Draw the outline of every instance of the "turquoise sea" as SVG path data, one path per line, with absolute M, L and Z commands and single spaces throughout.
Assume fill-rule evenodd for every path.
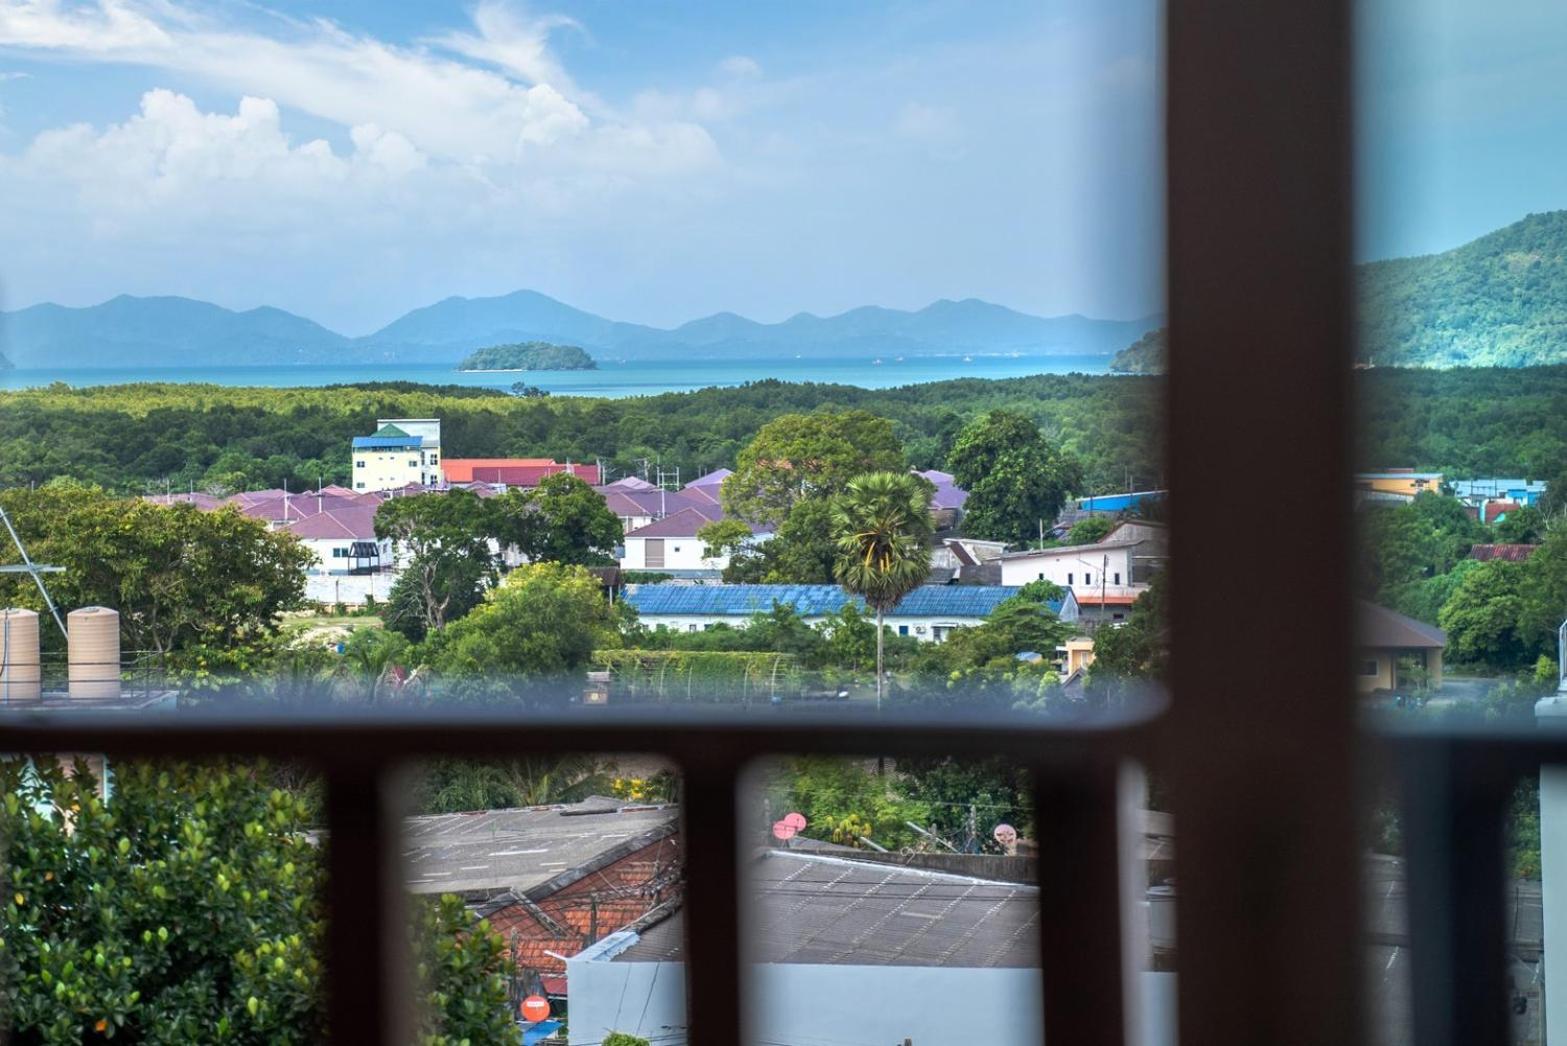
M 871 389 L 968 377 L 994 379 L 1049 373 L 1108 374 L 1109 356 L 943 356 L 900 359 L 773 359 L 604 362 L 594 371 L 459 372 L 449 364 L 284 365 L 244 367 L 102 368 L 20 368 L 0 373 L 0 388 L 20 389 L 60 382 L 76 387 L 143 382 L 207 383 L 231 386 L 297 387 L 380 381 L 401 381 L 508 389 L 520 381 L 559 395 L 621 397 L 714 387 L 729 387 L 765 379 L 838 383 Z

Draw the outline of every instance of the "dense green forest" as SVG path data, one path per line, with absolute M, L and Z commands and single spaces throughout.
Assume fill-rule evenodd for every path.
M 915 467 L 944 467 L 962 425 L 984 411 L 1003 407 L 1030 417 L 1085 466 L 1084 490 L 1092 492 L 1161 485 L 1158 415 L 1162 379 L 1151 377 L 1044 375 L 1006 380 L 968 379 L 880 390 L 769 381 L 734 387 L 615 400 L 568 397 L 523 399 L 492 390 L 404 383 L 292 389 L 143 384 L 79 389 L 62 386 L 0 394 L 0 486 L 25 485 L 67 475 L 133 494 L 153 489 L 294 487 L 347 480 L 349 439 L 373 431 L 378 416 L 441 417 L 446 450 L 451 456 L 538 455 L 581 461 L 602 458 L 618 475 L 637 470 L 642 459 L 680 466 L 686 476 L 734 465 L 739 451 L 766 422 L 784 413 L 861 408 L 889 419 Z M 1358 458 L 1362 467 L 1411 466 L 1440 470 L 1454 477 L 1494 474 L 1550 478 L 1567 458 L 1567 366 L 1519 369 L 1411 370 L 1380 368 L 1357 372 L 1355 380 L 1361 403 Z
M 580 347 L 539 341 L 498 345 L 478 349 L 459 362 L 458 369 L 465 371 L 521 370 L 585 370 L 596 369 L 596 361 Z
M 1530 216 L 1470 243 L 1441 254 L 1371 263 L 1360 269 L 1361 316 L 1359 334 L 1360 358 L 1382 365 L 1435 367 L 1460 366 L 1524 366 L 1567 362 L 1567 210 Z
M 889 419 L 915 467 L 942 467 L 966 420 L 1000 406 L 1028 415 L 1084 463 L 1088 490 L 1114 490 L 1158 484 L 1158 379 L 1054 375 L 995 381 L 970 379 L 876 391 L 835 385 L 758 382 L 739 387 L 614 400 L 570 397 L 521 398 L 490 390 L 398 384 L 281 389 L 155 384 L 73 389 L 63 386 L 0 394 L 0 486 L 25 485 L 67 475 L 126 492 L 213 487 L 244 489 L 348 480 L 350 437 L 373 432 L 377 417 L 440 417 L 445 451 L 451 457 L 517 455 L 588 461 L 601 457 L 617 476 L 638 469 L 642 460 L 680 467 L 687 477 L 734 464 L 738 453 L 766 422 L 784 413 L 862 408 Z

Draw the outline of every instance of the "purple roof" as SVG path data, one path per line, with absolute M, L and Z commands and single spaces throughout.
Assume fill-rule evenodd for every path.
M 732 470 L 721 468 L 693 480 L 686 484 L 686 488 L 697 487 L 715 487 L 721 485 L 724 480 L 732 474 Z
M 939 487 L 945 485 L 950 486 L 955 485 L 955 477 L 949 473 L 934 469 L 917 472 L 917 474 Z
M 635 530 L 628 532 L 626 537 L 695 537 L 698 531 L 709 523 L 719 520 L 723 517 L 715 508 L 705 512 L 701 507 L 687 508 Z M 752 527 L 753 533 L 762 533 L 759 529 Z
M 718 507 L 710 500 L 681 491 L 660 492 L 656 488 L 650 491 L 617 491 L 605 494 L 606 504 L 615 515 L 622 518 L 639 516 L 658 517 L 693 508 L 706 514 L 711 518 L 717 518 Z
M 596 488 L 602 493 L 625 490 L 632 491 L 657 490 L 656 485 L 636 476 L 627 476 L 613 482 Z
M 934 509 L 959 509 L 963 507 L 968 497 L 968 492 L 950 484 L 937 484 L 931 503 Z
M 375 540 L 374 525 L 376 508 L 368 506 L 352 506 L 325 511 L 287 525 L 286 530 L 303 539 L 332 539 Z

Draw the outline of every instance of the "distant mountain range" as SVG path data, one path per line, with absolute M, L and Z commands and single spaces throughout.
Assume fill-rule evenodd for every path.
M 670 330 L 602 318 L 531 290 L 490 298 L 451 298 L 411 311 L 371 335 L 351 339 L 304 318 L 268 306 L 241 312 L 186 298 L 120 296 L 94 307 L 72 308 L 47 303 L 0 314 L 0 346 L 17 367 L 104 367 L 215 366 L 290 363 L 457 362 L 473 350 L 501 344 L 541 341 L 578 345 L 602 361 L 735 357 L 913 356 L 942 354 L 1109 355 L 1157 326 L 1159 316 L 1130 321 L 1093 319 L 1076 315 L 1041 318 L 975 299 L 937 302 L 915 312 L 867 306 L 827 318 L 801 313 L 781 323 L 763 324 L 729 313 L 716 314 Z

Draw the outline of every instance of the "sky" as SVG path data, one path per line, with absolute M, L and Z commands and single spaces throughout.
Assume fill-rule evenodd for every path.
M 1156 0 L 1039 0 L 741 3 L 724 0 L 476 0 L 342 0 L 312 4 L 242 0 L 0 0 L 0 307 L 92 304 L 120 294 L 182 294 L 237 308 L 274 304 L 350 334 L 368 333 L 409 309 L 452 295 L 483 296 L 530 288 L 613 318 L 668 326 L 723 310 L 773 322 L 803 310 L 824 315 L 867 304 L 915 309 L 939 298 L 979 297 L 1036 314 L 1133 318 L 1162 310 L 1158 7 Z M 1361 42 L 1361 255 L 1382 257 L 1447 249 L 1533 211 L 1567 206 L 1567 5 L 1557 0 L 1364 0 Z

